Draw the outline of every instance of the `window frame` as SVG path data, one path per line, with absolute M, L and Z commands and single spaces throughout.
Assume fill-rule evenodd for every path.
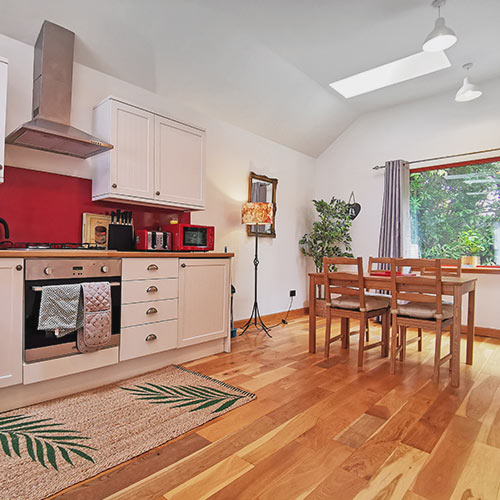
M 464 161 L 445 164 L 435 165 L 425 167 L 409 168 L 409 174 L 422 172 L 445 169 L 456 168 L 471 165 L 479 165 L 489 163 L 500 162 L 500 156 L 496 156 L 494 157 L 484 158 L 473 160 Z M 466 267 L 462 267 L 462 272 L 469 274 L 500 274 L 500 265 L 492 266 L 485 266 L 470 268 Z

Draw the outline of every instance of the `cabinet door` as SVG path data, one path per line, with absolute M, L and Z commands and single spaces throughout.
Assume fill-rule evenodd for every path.
M 179 328 L 178 347 L 183 347 L 225 337 L 228 335 L 229 323 L 230 259 L 181 259 L 179 277 Z
M 4 139 L 5 137 L 6 109 L 7 87 L 7 76 L 8 64 L 0 58 L 0 139 L 0 183 L 4 182 L 4 173 L 5 143 Z
M 156 199 L 162 201 L 184 206 L 204 207 L 204 149 L 205 135 L 202 131 L 156 115 L 155 128 L 155 185 Z
M 111 100 L 111 139 L 114 149 L 110 152 L 111 156 L 110 189 L 111 194 L 117 194 L 127 196 L 152 199 L 154 194 L 154 186 L 153 181 L 154 171 L 154 114 L 117 101 Z
M 2 259 L 0 261 L 0 388 L 22 383 L 23 350 L 23 307 L 24 303 L 23 282 L 23 259 Z

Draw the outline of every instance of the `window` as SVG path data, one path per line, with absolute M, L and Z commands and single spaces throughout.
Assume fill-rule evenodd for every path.
M 462 163 L 440 167 L 417 169 L 412 170 L 410 176 L 410 205 L 412 253 L 424 258 L 458 258 L 464 256 L 476 257 L 482 265 L 500 265 L 500 158 L 493 158 L 479 162 Z

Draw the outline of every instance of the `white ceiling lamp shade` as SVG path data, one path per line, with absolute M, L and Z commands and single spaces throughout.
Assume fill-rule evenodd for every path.
M 438 8 L 438 17 L 435 22 L 435 27 L 427 37 L 423 44 L 423 50 L 427 52 L 443 51 L 454 45 L 458 39 L 454 31 L 445 24 L 445 19 L 440 14 L 440 9 L 442 5 L 444 5 L 446 0 L 435 0 L 431 3 L 433 7 Z
M 478 86 L 471 82 L 467 75 L 464 79 L 462 87 L 458 91 L 455 97 L 455 101 L 460 102 L 464 102 L 471 101 L 480 97 L 482 93 Z M 463 68 L 468 72 L 472 66 L 472 63 L 466 63 Z

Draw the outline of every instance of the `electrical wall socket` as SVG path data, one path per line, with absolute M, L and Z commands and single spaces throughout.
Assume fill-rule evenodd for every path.
M 291 297 L 295 297 L 296 295 L 296 290 L 290 290 L 289 295 Z

